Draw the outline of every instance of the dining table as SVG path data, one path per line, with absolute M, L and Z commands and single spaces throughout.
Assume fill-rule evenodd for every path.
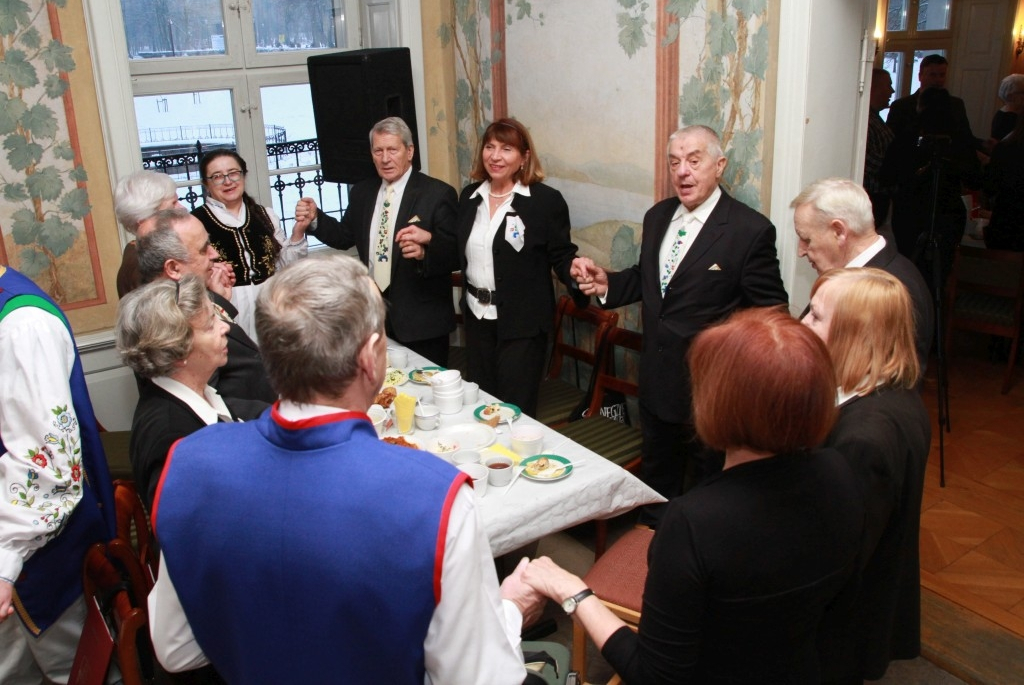
M 512 423 L 502 423 L 495 427 L 481 421 L 481 407 L 502 402 L 480 388 L 476 402 L 463 404 L 457 413 L 441 414 L 438 427 L 430 430 L 415 429 L 402 437 L 428 451 L 437 450 L 439 437 L 445 442 L 458 441 L 460 449 L 475 449 L 481 453 L 481 462 L 497 454 L 510 455 L 511 451 L 511 427 L 525 425 L 537 426 L 544 437 L 539 454 L 554 455 L 570 461 L 573 467 L 568 476 L 554 480 L 532 480 L 522 475 L 521 468 L 516 467 L 516 477 L 510 486 L 499 487 L 489 486 L 478 500 L 478 509 L 494 556 L 498 557 L 519 549 L 546 536 L 591 520 L 611 518 L 646 504 L 665 502 L 664 498 L 626 470 L 522 412 Z M 401 370 L 403 379 L 395 385 L 397 391 L 429 404 L 432 398 L 432 388 L 419 369 L 438 370 L 437 364 L 389 339 L 389 351 L 405 351 L 405 355 L 392 353 L 391 358 L 406 356 L 406 365 L 388 368 Z M 388 420 L 381 437 L 398 436 L 397 421 Z M 451 462 L 451 454 L 436 456 Z M 393 381 L 399 375 L 396 371 L 390 374 Z

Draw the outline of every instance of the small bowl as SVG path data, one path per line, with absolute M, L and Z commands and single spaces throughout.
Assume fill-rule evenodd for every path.
M 434 402 L 442 414 L 455 414 L 460 412 L 463 407 L 463 398 L 461 393 L 452 397 L 434 397 Z
M 447 370 L 439 372 L 430 377 L 429 382 L 432 388 L 436 389 L 454 386 L 461 386 L 461 372 L 457 369 L 447 369 Z
M 504 456 L 496 456 L 487 459 L 483 464 L 488 467 L 488 479 L 489 485 L 497 487 L 502 487 L 509 484 L 513 476 L 514 470 L 513 461 L 510 457 Z
M 454 452 L 451 456 L 452 461 L 456 466 L 473 463 L 479 464 L 480 460 L 480 453 L 475 450 L 463 449 Z
M 427 431 L 437 429 L 440 423 L 440 410 L 436 405 L 423 404 L 419 404 L 415 407 L 414 414 L 414 418 L 417 429 Z
M 511 432 L 511 446 L 514 452 L 524 458 L 534 456 L 541 453 L 543 444 L 543 432 L 541 428 L 537 426 L 525 425 L 514 427 Z
M 460 444 L 449 439 L 435 439 L 428 442 L 426 449 L 434 455 L 442 457 L 452 457 L 462 451 L 469 451 L 467 450 L 460 450 Z
M 457 466 L 458 468 L 469 475 L 472 480 L 475 494 L 479 497 L 483 497 L 486 492 L 488 481 L 488 472 L 491 470 L 479 463 L 468 463 Z

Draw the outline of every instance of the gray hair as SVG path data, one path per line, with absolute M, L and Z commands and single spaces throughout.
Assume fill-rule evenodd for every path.
M 280 271 L 265 284 L 258 297 L 255 314 L 255 326 L 264 364 L 272 385 L 282 398 L 301 403 L 308 403 L 318 394 L 337 398 L 351 383 L 358 373 L 358 353 L 373 333 L 384 334 L 385 304 L 364 263 L 348 256 L 332 255 L 328 257 L 300 260 Z
M 874 232 L 874 221 L 871 202 L 867 193 L 861 185 L 845 178 L 833 177 L 818 180 L 805 187 L 789 206 L 794 209 L 809 204 L 823 223 L 827 223 L 835 219 L 841 220 L 854 235 L 862 237 Z
M 190 214 L 182 208 L 162 210 L 155 215 L 156 223 L 154 229 L 137 240 L 137 250 L 139 270 L 142 282 L 147 283 L 163 275 L 165 263 L 169 260 L 175 260 L 182 263 L 188 263 L 189 259 L 188 251 L 174 227 L 179 222 L 188 220 Z
M 1017 93 L 1024 93 L 1024 74 L 1019 74 L 1015 73 L 1007 76 L 1001 81 L 998 90 L 998 96 L 1004 103 L 1008 103 L 1010 97 Z
M 406 148 L 413 146 L 413 140 L 411 130 L 404 120 L 399 117 L 388 117 L 376 123 L 371 130 L 369 136 L 370 145 L 373 146 L 373 136 L 379 134 L 389 134 L 399 136 Z
M 717 132 L 707 126 L 695 124 L 683 127 L 670 134 L 666 148 L 667 153 L 671 147 L 672 142 L 677 138 L 694 133 L 699 133 L 705 136 L 707 141 L 705 149 L 715 160 L 724 157 L 721 140 Z
M 194 337 L 190 320 L 204 311 L 208 298 L 204 284 L 198 276 L 187 274 L 178 281 L 160 279 L 131 291 L 119 303 L 116 324 L 116 346 L 125 364 L 141 377 L 152 378 L 170 375 L 176 363 L 188 357 L 192 350 Z
M 155 214 L 162 203 L 172 197 L 177 198 L 177 187 L 173 179 L 166 174 L 143 170 L 128 175 L 120 179 L 114 190 L 114 208 L 117 219 L 128 232 L 134 235 L 140 223 Z

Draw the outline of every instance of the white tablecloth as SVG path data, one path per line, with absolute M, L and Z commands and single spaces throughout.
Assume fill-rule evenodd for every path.
M 544 434 L 543 453 L 562 456 L 582 465 L 575 468 L 570 476 L 562 480 L 550 482 L 536 482 L 520 477 L 505 494 L 506 488 L 489 487 L 478 503 L 494 556 L 505 554 L 550 534 L 590 520 L 616 516 L 644 504 L 662 502 L 664 498 L 622 468 L 524 414 L 512 426 L 527 424 L 540 426 Z M 439 428 L 431 431 L 416 430 L 408 437 L 424 445 L 447 427 L 465 423 L 477 423 L 472 412 L 483 403 L 501 401 L 481 391 L 478 402 L 465 406 L 458 414 L 442 414 Z M 398 388 L 400 392 L 430 401 L 432 392 L 429 386 L 407 382 Z M 406 372 L 425 366 L 435 366 L 432 362 L 409 350 Z M 510 433 L 507 424 L 502 424 L 496 442 L 510 449 Z M 389 341 L 389 348 L 405 349 L 393 341 Z M 393 426 L 384 435 L 397 434 Z

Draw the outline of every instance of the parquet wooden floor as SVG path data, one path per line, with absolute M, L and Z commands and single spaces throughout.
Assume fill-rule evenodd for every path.
M 1013 386 L 1007 396 L 999 393 L 1005 363 L 988 360 L 988 336 L 957 334 L 949 361 L 949 400 L 952 431 L 944 434 L 946 487 L 939 487 L 939 436 L 935 426 L 937 388 L 934 359 L 924 386 L 924 397 L 933 418 L 933 442 L 927 472 L 921 519 L 921 552 L 922 586 L 1024 639 L 1024 368 L 1018 365 Z

